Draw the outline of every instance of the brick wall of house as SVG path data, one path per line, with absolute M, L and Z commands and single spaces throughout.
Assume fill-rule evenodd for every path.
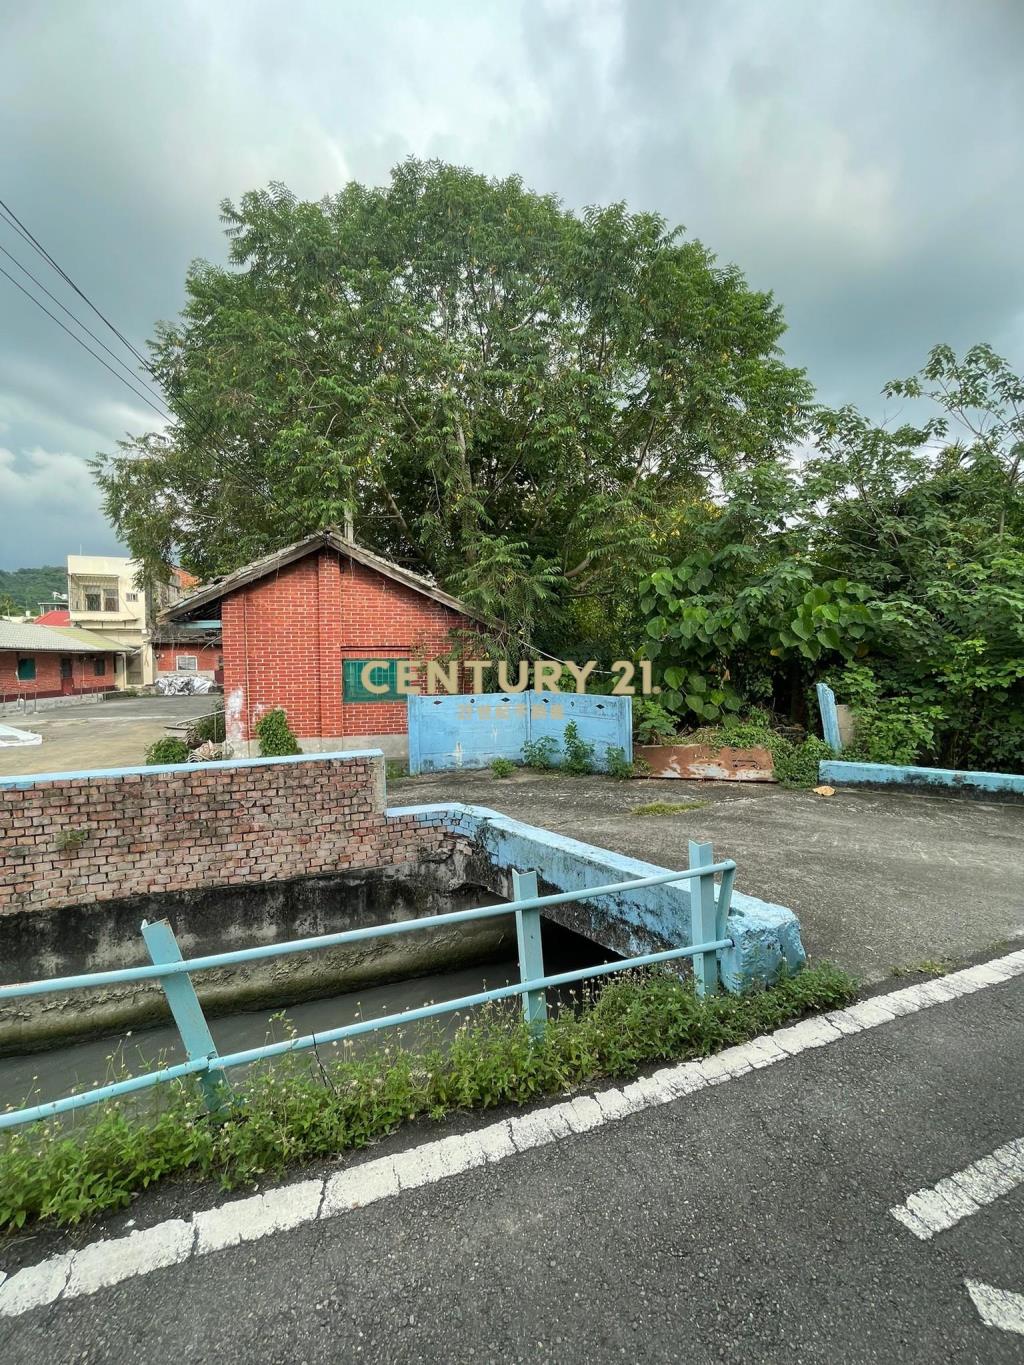
M 230 714 L 233 696 L 240 708 L 236 740 L 251 740 L 260 713 L 278 705 L 286 710 L 291 728 L 301 738 L 403 734 L 408 726 L 405 702 L 343 702 L 343 663 L 344 659 L 439 658 L 452 651 L 451 631 L 474 627 L 471 620 L 435 601 L 326 548 L 234 592 L 222 601 L 224 688 Z
M 61 679 L 59 654 L 46 652 L 32 654 L 8 650 L 0 650 L 0 701 L 8 701 L 24 698 L 61 696 L 64 690 Z M 72 661 L 72 676 L 71 693 L 78 694 L 107 691 L 115 687 L 115 655 L 67 655 Z M 22 658 L 35 658 L 37 676 L 32 680 L 19 680 L 17 672 L 18 661 Z M 96 675 L 95 668 L 97 660 L 102 661 L 104 671 L 102 675 Z
M 425 828 L 410 818 L 387 820 L 384 810 L 383 761 L 369 757 L 336 759 L 308 757 L 297 760 L 270 760 L 155 771 L 116 771 L 102 777 L 45 781 L 19 777 L 0 785 L 0 911 L 37 910 L 259 880 L 279 880 L 364 867 L 417 862 L 423 854 L 449 845 L 454 837 L 439 828 Z
M 173 644 L 162 644 L 153 647 L 157 673 L 180 672 L 177 661 L 180 656 L 194 656 L 196 660 L 196 673 L 212 677 L 220 665 L 220 660 L 223 652 L 220 644 L 195 644 L 186 641 Z

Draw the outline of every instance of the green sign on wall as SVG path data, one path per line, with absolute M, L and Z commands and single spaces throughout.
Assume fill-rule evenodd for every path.
M 345 659 L 343 663 L 343 701 L 348 702 L 383 702 L 406 701 L 407 697 L 397 690 L 397 673 L 398 659 Z M 364 684 L 370 682 L 374 688 L 387 687 L 382 691 L 372 690 Z M 368 667 L 368 673 L 363 675 Z

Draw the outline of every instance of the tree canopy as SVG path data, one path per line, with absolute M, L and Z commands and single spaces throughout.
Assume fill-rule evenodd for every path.
M 834 682 L 839 697 L 863 709 L 862 741 L 877 736 L 877 759 L 909 761 L 919 758 L 1018 770 L 1024 762 L 1024 384 L 988 346 L 972 347 L 961 361 L 945 346 L 934 349 L 920 375 L 887 385 L 889 393 L 937 401 L 940 411 L 919 427 L 881 428 L 850 408 L 816 414 L 814 456 L 798 466 L 771 465 L 731 477 L 723 505 L 694 509 L 686 553 L 646 578 L 643 603 L 651 651 L 661 666 L 668 706 L 707 721 L 758 702 L 799 717 L 812 681 L 824 677 Z
M 781 359 L 782 312 L 770 295 L 750 290 L 740 273 L 655 214 L 629 214 L 621 204 L 574 213 L 513 177 L 497 181 L 444 163 L 409 160 L 379 189 L 354 183 L 318 203 L 301 202 L 281 185 L 223 205 L 231 265 L 193 264 L 180 318 L 157 329 L 151 356 L 175 419 L 167 433 L 140 433 L 95 462 L 107 512 L 132 554 L 154 568 L 175 558 L 202 576 L 224 571 L 354 512 L 357 539 L 374 549 L 433 573 L 473 605 L 523 631 L 613 591 L 623 577 L 654 567 L 665 524 L 725 476 L 778 458 L 806 425 L 810 389 L 804 376 Z

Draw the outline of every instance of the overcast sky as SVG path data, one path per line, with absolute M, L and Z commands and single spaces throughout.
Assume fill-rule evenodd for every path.
M 556 192 L 572 207 L 623 199 L 633 208 L 660 211 L 777 296 L 786 310 L 788 359 L 807 367 L 824 402 L 856 402 L 875 416 L 892 415 L 878 394 L 885 379 L 915 371 L 932 343 L 990 341 L 1019 367 L 1024 363 L 1024 5 L 1018 0 L 576 0 L 495 0 L 350 3 L 345 0 L 172 0 L 40 0 L 26 5 L 0 3 L 0 195 L 140 349 L 157 319 L 176 314 L 190 258 L 224 259 L 218 202 L 276 179 L 314 199 L 352 179 L 379 183 L 406 154 L 441 157 L 496 175 L 519 172 L 531 188 Z M 0 568 L 62 561 L 67 552 L 117 552 L 83 460 L 125 434 L 150 429 L 156 417 L 0 276 Z M 0 224 L 0 242 L 69 303 L 41 261 Z M 2 254 L 0 267 L 28 283 Z

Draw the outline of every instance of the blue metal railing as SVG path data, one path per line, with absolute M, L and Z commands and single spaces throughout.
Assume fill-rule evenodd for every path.
M 535 1036 L 542 1032 L 547 1016 L 546 989 L 640 967 L 692 957 L 698 994 L 713 993 L 718 987 L 718 952 L 733 945 L 725 932 L 736 867 L 732 860 L 713 863 L 711 845 L 689 841 L 690 868 L 629 881 L 539 896 L 536 871 L 512 872 L 514 900 L 505 903 L 184 960 L 168 922 L 142 923 L 141 930 L 152 965 L 0 986 L 0 1003 L 29 996 L 159 979 L 188 1058 L 186 1062 L 45 1103 L 0 1114 L 0 1129 L 51 1117 L 192 1075 L 199 1077 L 209 1109 L 221 1108 L 230 1098 L 224 1074 L 229 1068 L 517 996 L 523 997 L 523 1015 Z M 516 915 L 520 981 L 477 993 L 233 1053 L 218 1054 L 190 976 L 194 972 L 506 915 Z M 693 879 L 698 882 L 691 895 L 691 946 L 665 950 L 563 973 L 544 975 L 539 919 L 543 908 Z M 717 898 L 713 880 L 718 873 L 722 879 Z

